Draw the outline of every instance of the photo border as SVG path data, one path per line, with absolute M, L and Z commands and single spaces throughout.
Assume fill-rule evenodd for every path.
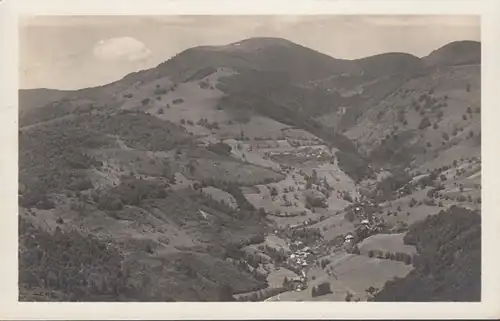
M 498 84 L 497 77 L 500 73 L 499 60 L 500 1 L 482 1 L 478 0 L 462 1 L 447 0 L 435 1 L 382 1 L 374 0 L 330 1 L 326 0 L 294 1 L 269 0 L 265 1 L 171 0 L 58 0 L 5 0 L 0 3 L 1 38 L 3 46 L 0 62 L 1 91 L 0 95 L 3 99 L 0 109 L 2 123 L 0 127 L 0 144 L 3 148 L 0 159 L 0 176 L 3 182 L 0 199 L 2 206 L 3 221 L 0 225 L 1 255 L 0 275 L 5 276 L 0 290 L 0 319 L 52 319 L 56 320 L 79 319 L 215 319 L 287 319 L 342 318 L 350 319 L 389 318 L 407 319 L 412 318 L 451 318 L 456 320 L 467 318 L 500 318 L 499 292 L 500 288 L 500 275 L 498 271 L 498 250 L 500 221 L 498 196 L 500 172 L 498 167 L 500 155 L 500 147 L 496 122 L 500 119 L 495 94 Z M 425 15 L 432 14 L 461 15 L 481 15 L 482 68 L 481 73 L 482 181 L 482 303 L 387 303 L 365 302 L 297 302 L 207 303 L 37 303 L 18 302 L 17 244 L 18 240 L 17 226 L 18 102 L 18 17 L 22 15 L 163 15 L 189 14 L 220 14 L 269 15 L 292 14 L 296 15 L 327 14 L 376 14 L 391 15 L 398 14 Z

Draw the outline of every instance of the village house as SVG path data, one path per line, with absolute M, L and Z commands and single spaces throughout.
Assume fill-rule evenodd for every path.
M 305 287 L 305 278 L 303 277 L 298 276 L 290 279 L 289 280 L 288 285 L 292 290 L 296 291 L 300 291 L 304 289 Z

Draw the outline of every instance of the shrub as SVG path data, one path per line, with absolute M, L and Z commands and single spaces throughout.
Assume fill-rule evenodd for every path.
M 352 211 L 348 211 L 344 216 L 345 219 L 352 223 L 355 219 L 355 215 Z
M 151 244 L 149 243 L 148 242 L 145 246 L 145 251 L 150 254 L 154 253 L 154 251 Z
M 343 198 L 346 202 L 347 201 L 351 203 L 353 202 L 353 200 L 351 196 L 348 192 L 346 192 L 343 194 Z
M 163 88 L 156 88 L 154 91 L 154 95 L 159 96 L 159 95 L 163 95 L 167 93 L 167 89 Z
M 143 106 L 147 105 L 148 103 L 149 105 L 150 99 L 148 98 L 146 98 L 141 101 L 141 102 Z
M 315 296 L 320 296 L 325 295 L 331 293 L 332 293 L 329 282 L 324 282 L 320 284 L 316 287 Z
M 423 117 L 421 121 L 418 126 L 418 130 L 419 129 L 421 130 L 426 128 L 430 126 L 431 124 L 429 119 L 427 118 L 429 117 Z

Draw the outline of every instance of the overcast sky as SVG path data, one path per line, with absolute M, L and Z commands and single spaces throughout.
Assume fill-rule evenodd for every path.
M 185 49 L 200 45 L 221 45 L 256 36 L 281 37 L 338 58 L 353 59 L 386 52 L 406 52 L 421 57 L 449 42 L 459 40 L 480 40 L 480 22 L 478 17 L 470 16 L 188 16 L 65 16 L 47 16 L 20 19 L 20 88 L 33 88 L 76 89 L 105 84 L 119 79 L 131 72 L 153 67 Z

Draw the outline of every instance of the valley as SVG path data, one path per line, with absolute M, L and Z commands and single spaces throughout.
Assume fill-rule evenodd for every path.
M 480 43 L 464 42 L 451 43 L 421 59 L 408 54 L 387 54 L 355 60 L 335 59 L 283 39 L 253 38 L 224 46 L 190 48 L 153 69 L 137 72 L 109 85 L 69 92 L 20 92 L 19 143 L 20 301 L 373 301 L 480 300 L 480 268 L 476 255 L 480 255 L 481 163 Z M 404 287 L 416 286 L 425 279 L 421 289 L 409 295 Z

